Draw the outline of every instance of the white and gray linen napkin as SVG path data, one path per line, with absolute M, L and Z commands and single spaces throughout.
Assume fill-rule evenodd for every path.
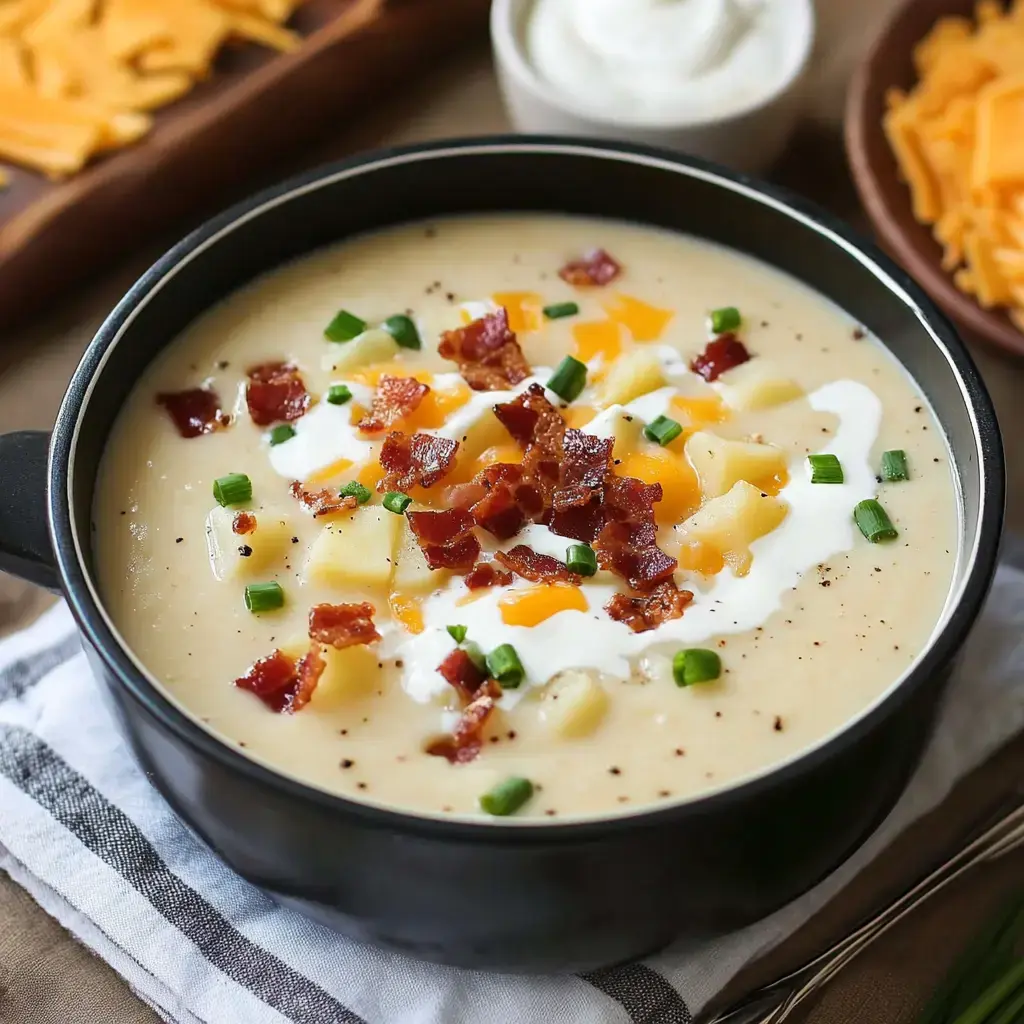
M 353 942 L 280 906 L 232 873 L 181 824 L 136 767 L 101 698 L 62 603 L 31 627 L 0 644 L 0 865 L 74 935 L 110 964 L 164 1018 L 177 1024 L 511 1024 L 686 1024 L 741 968 L 794 932 L 914 820 L 942 801 L 956 781 L 1024 727 L 1024 572 L 1004 565 L 949 693 L 931 747 L 898 807 L 854 857 L 815 889 L 763 921 L 698 948 L 671 948 L 641 962 L 581 976 L 512 976 L 437 967 Z

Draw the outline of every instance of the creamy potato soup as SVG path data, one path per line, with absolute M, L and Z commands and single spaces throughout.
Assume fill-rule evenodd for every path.
M 940 620 L 956 557 L 959 506 L 944 437 L 920 390 L 891 356 L 844 313 L 777 271 L 703 241 L 621 223 L 541 216 L 484 216 L 403 227 L 344 243 L 261 278 L 196 321 L 145 373 L 119 416 L 101 468 L 95 518 L 102 597 L 126 644 L 173 698 L 215 732 L 277 770 L 334 793 L 421 813 L 542 819 L 626 812 L 715 789 L 790 757 L 854 718 L 910 667 Z

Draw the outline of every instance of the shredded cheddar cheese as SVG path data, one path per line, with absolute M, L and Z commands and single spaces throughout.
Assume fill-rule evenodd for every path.
M 510 590 L 498 601 L 503 623 L 507 625 L 533 627 L 564 610 L 588 611 L 588 600 L 578 586 L 561 583 L 535 585 L 527 588 Z

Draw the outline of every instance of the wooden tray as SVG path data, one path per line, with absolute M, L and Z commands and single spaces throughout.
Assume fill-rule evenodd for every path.
M 157 114 L 154 129 L 140 143 L 98 161 L 67 181 L 53 183 L 37 174 L 14 167 L 10 188 L 0 192 L 0 330 L 57 300 L 69 287 L 130 250 L 151 234 L 237 193 L 261 169 L 281 162 L 290 148 L 323 136 L 345 116 L 363 108 L 388 88 L 410 87 L 431 61 L 485 28 L 488 0 L 311 0 L 299 8 L 290 25 L 307 38 L 297 51 L 283 56 L 252 45 L 224 51 L 214 74 L 187 96 Z

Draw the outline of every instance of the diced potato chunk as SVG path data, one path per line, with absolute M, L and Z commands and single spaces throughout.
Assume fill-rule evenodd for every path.
M 600 405 L 604 407 L 615 404 L 625 404 L 643 395 L 662 387 L 666 383 L 661 363 L 656 354 L 648 349 L 641 348 L 628 353 L 614 362 L 598 390 L 597 396 Z
M 236 534 L 232 529 L 237 510 L 218 506 L 209 513 L 206 527 L 207 543 L 214 574 L 220 579 L 248 578 L 263 576 L 283 564 L 286 552 L 291 548 L 292 531 L 288 517 L 278 512 L 266 511 L 253 512 L 257 523 L 256 530 L 247 534 Z
M 621 406 L 614 406 L 607 409 L 585 427 L 586 432 L 602 438 L 612 438 L 614 442 L 613 449 L 613 457 L 622 459 L 629 453 L 638 449 L 641 443 L 641 436 L 644 423 L 639 417 L 628 414 Z
M 751 560 L 749 546 L 753 541 L 775 529 L 783 520 L 787 511 L 787 505 L 776 497 L 770 496 L 743 480 L 736 482 L 727 493 L 711 500 L 682 524 L 684 541 L 698 541 L 719 551 L 740 575 L 748 571 Z
M 758 357 L 722 374 L 719 379 L 721 393 L 727 405 L 734 409 L 744 411 L 762 409 L 794 400 L 803 394 L 803 390 L 795 381 L 785 376 L 771 361 Z
M 607 693 L 591 672 L 580 670 L 566 670 L 555 676 L 545 687 L 541 697 L 540 716 L 546 727 L 558 735 L 567 738 L 575 738 L 590 734 L 597 728 L 606 714 L 608 703 Z
M 380 506 L 367 506 L 356 509 L 351 515 L 335 518 L 326 524 L 310 549 L 306 572 L 312 580 L 331 586 L 341 587 L 386 585 L 391 575 L 400 519 Z
M 310 709 L 328 711 L 367 694 L 376 686 L 381 673 L 379 659 L 374 647 L 369 645 L 354 645 L 340 650 L 327 645 L 320 645 L 320 654 L 324 661 L 325 666 L 309 704 Z M 282 652 L 295 659 L 303 657 L 311 646 L 307 637 L 299 637 L 281 646 Z
M 399 534 L 396 549 L 394 573 L 392 586 L 396 592 L 409 595 L 420 595 L 428 593 L 440 586 L 449 578 L 451 572 L 442 569 L 434 570 L 430 569 L 420 546 L 405 517 L 392 516 L 399 525 Z
M 728 492 L 737 481 L 744 480 L 757 487 L 783 475 L 786 468 L 786 455 L 781 449 L 766 444 L 726 440 L 710 432 L 698 431 L 687 440 L 685 447 L 686 456 L 698 475 L 703 496 L 707 499 L 715 498 Z
M 322 365 L 325 370 L 334 371 L 347 371 L 369 364 L 393 360 L 400 350 L 392 335 L 380 328 L 371 328 L 347 342 L 329 343 L 329 351 L 323 356 Z

